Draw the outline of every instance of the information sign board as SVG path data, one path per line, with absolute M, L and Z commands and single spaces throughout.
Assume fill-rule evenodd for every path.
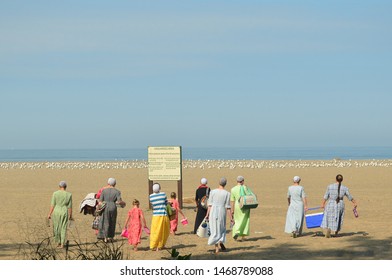
M 182 178 L 182 170 L 181 166 L 182 162 L 181 146 L 164 146 L 162 147 L 148 147 L 148 176 L 150 181 L 180 181 Z

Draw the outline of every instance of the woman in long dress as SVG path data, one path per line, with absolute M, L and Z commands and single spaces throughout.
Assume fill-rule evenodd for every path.
M 204 196 L 208 196 L 210 191 L 210 189 L 207 185 L 207 181 L 206 177 L 201 179 L 201 184 L 197 189 L 195 195 L 196 211 L 197 211 L 195 220 L 194 229 L 194 234 L 196 234 L 198 229 L 200 225 L 203 221 L 207 213 L 207 208 L 205 208 L 201 205 L 201 201 Z
M 106 204 L 99 222 L 98 234 L 97 238 L 105 240 L 103 242 L 113 241 L 115 234 L 116 225 L 117 217 L 117 206 L 124 207 L 126 203 L 122 201 L 121 194 L 119 190 L 115 188 L 116 184 L 116 180 L 113 178 L 109 178 L 108 183 L 108 187 L 103 190 L 101 194 L 99 200 L 99 204 L 105 202 Z
M 53 228 L 54 238 L 56 243 L 59 248 L 63 248 L 66 241 L 67 233 L 67 229 L 68 223 L 72 218 L 72 194 L 66 191 L 67 185 L 65 181 L 61 181 L 59 184 L 59 190 L 53 193 L 51 201 L 51 205 L 50 210 L 48 215 L 48 219 L 52 219 L 53 223 Z
M 150 249 L 158 251 L 162 249 L 165 245 L 167 241 L 170 231 L 170 224 L 168 214 L 166 208 L 168 203 L 167 196 L 165 193 L 160 191 L 161 187 L 157 183 L 153 185 L 153 192 L 149 198 L 153 210 L 153 214 L 151 223 L 150 236 Z
M 303 187 L 299 185 L 301 179 L 298 175 L 293 178 L 293 185 L 288 188 L 288 195 L 287 193 L 288 203 L 289 207 L 288 208 L 286 220 L 285 231 L 287 233 L 292 234 L 292 237 L 295 238 L 302 234 L 304 215 L 305 211 L 307 211 L 307 201 L 305 192 Z
M 224 189 L 227 183 L 226 178 L 221 178 L 219 183 L 219 187 L 211 191 L 208 202 L 209 205 L 206 218 L 208 218 L 210 227 L 210 235 L 208 241 L 208 245 L 215 245 L 215 254 L 219 253 L 220 247 L 222 250 L 226 250 L 225 244 L 226 240 L 226 218 L 228 214 L 231 219 L 232 224 L 233 222 L 230 201 L 230 193 Z
M 239 203 L 239 199 L 241 196 L 241 188 L 243 188 L 246 194 L 248 188 L 244 183 L 244 176 L 237 176 L 237 185 L 231 189 L 231 195 L 230 199 L 231 203 L 231 208 L 234 215 L 234 221 L 235 223 L 232 230 L 232 237 L 236 240 L 241 237 L 240 241 L 243 241 L 245 237 L 249 235 L 250 231 L 250 209 L 241 209 Z
M 321 207 L 324 208 L 324 214 L 321 226 L 322 228 L 327 229 L 326 235 L 327 239 L 331 237 L 331 230 L 337 236 L 342 227 L 344 218 L 345 206 L 343 199 L 345 195 L 353 204 L 355 209 L 357 206 L 356 202 L 349 192 L 349 188 L 343 185 L 342 186 L 343 176 L 339 174 L 336 177 L 336 183 L 328 185 Z

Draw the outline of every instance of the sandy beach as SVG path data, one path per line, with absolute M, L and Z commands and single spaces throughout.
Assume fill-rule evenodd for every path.
M 392 160 L 369 160 L 365 161 L 337 160 L 328 161 L 184 161 L 183 174 L 183 210 L 190 223 L 186 226 L 179 225 L 177 236 L 170 236 L 167 245 L 168 249 L 176 248 L 182 255 L 192 254 L 191 259 L 247 259 L 266 260 L 296 259 L 305 260 L 360 259 L 371 260 L 392 259 L 392 239 L 389 200 L 392 196 Z M 151 219 L 151 212 L 148 206 L 148 172 L 146 161 L 125 161 L 123 162 L 82 162 L 0 163 L 0 190 L 3 196 L 0 212 L 0 260 L 29 259 L 32 246 L 28 242 L 34 246 L 50 235 L 52 228 L 45 225 L 45 219 L 49 210 L 52 193 L 57 190 L 59 181 L 64 180 L 68 182 L 68 189 L 73 195 L 74 226 L 69 230 L 68 238 L 71 250 L 81 246 L 87 247 L 96 242 L 96 236 L 91 228 L 92 216 L 79 213 L 79 203 L 89 193 L 94 193 L 105 184 L 108 177 L 116 177 L 117 187 L 122 193 L 122 198 L 129 204 L 123 209 L 119 209 L 116 239 L 116 244 L 123 244 L 120 234 L 133 198 L 139 199 L 149 226 Z M 236 184 L 235 179 L 239 175 L 245 176 L 245 183 L 257 194 L 260 203 L 258 208 L 251 211 L 251 235 L 243 242 L 237 242 L 232 239 L 229 229 L 226 246 L 228 250 L 217 255 L 212 254 L 213 246 L 207 246 L 207 239 L 202 239 L 192 234 L 195 216 L 193 197 L 201 178 L 206 176 L 212 189 L 216 188 L 220 177 L 226 177 L 228 181 L 227 191 Z M 334 182 L 336 174 L 344 175 L 344 183 L 358 203 L 359 218 L 355 218 L 352 212 L 352 205 L 345 197 L 346 209 L 345 221 L 340 237 L 328 239 L 323 236 L 320 228 L 308 229 L 304 225 L 304 236 L 295 239 L 284 233 L 287 205 L 287 189 L 295 175 L 300 176 L 308 198 L 309 207 L 320 206 L 327 185 Z M 143 234 L 139 252 L 134 252 L 126 242 L 122 247 L 123 259 L 154 260 L 170 257 L 167 251 L 155 252 L 149 251 L 149 239 Z M 168 194 L 177 190 L 177 182 L 161 181 L 162 190 Z M 58 256 L 64 258 L 64 252 L 59 249 Z

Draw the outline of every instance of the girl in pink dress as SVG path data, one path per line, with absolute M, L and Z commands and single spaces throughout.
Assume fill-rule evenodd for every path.
M 181 210 L 179 206 L 179 203 L 177 199 L 176 198 L 176 193 L 174 192 L 172 192 L 170 197 L 169 202 L 172 208 L 176 209 L 175 214 L 175 219 L 171 220 L 170 223 L 170 233 L 174 234 L 175 235 L 177 230 L 178 222 L 178 213 L 182 213 L 181 214 L 184 220 L 185 218 L 185 216 Z
M 137 247 L 140 243 L 142 230 L 142 222 L 144 227 L 146 227 L 146 221 L 144 217 L 143 211 L 139 208 L 140 202 L 136 199 L 134 199 L 133 203 L 133 207 L 129 210 L 127 219 L 124 228 L 128 229 L 128 243 L 134 247 L 134 251 L 137 251 Z

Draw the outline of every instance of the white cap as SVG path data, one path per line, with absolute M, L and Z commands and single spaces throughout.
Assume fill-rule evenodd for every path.
M 295 183 L 299 183 L 301 180 L 302 179 L 298 176 L 294 176 L 293 181 Z
M 243 182 L 244 181 L 244 177 L 242 176 L 238 176 L 237 178 L 237 182 Z
M 154 193 L 158 193 L 160 190 L 160 185 L 158 183 L 154 183 L 156 184 L 153 184 L 152 188 Z
M 117 185 L 116 184 L 116 179 L 114 178 L 109 178 L 108 181 L 108 185 L 113 186 Z
M 206 185 L 208 181 L 207 180 L 206 178 L 202 178 L 201 180 L 201 184 L 204 185 Z
M 59 183 L 59 187 L 66 188 L 67 186 L 67 185 L 66 181 L 62 181 Z

